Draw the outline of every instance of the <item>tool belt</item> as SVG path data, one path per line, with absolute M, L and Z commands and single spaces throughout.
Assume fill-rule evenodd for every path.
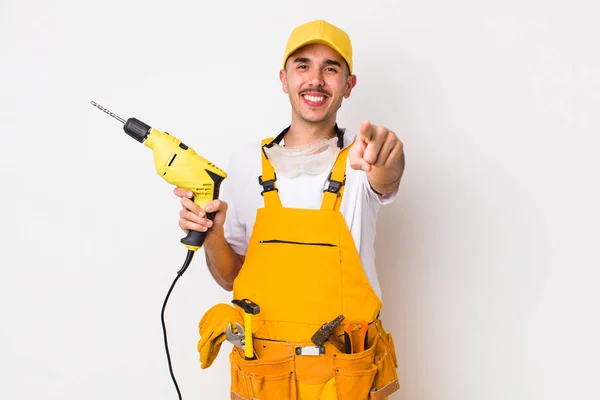
M 333 400 L 382 400 L 400 388 L 396 372 L 397 364 L 394 344 L 391 334 L 385 332 L 379 318 L 368 325 L 368 342 L 364 351 L 347 354 L 337 348 L 328 340 L 320 348 L 309 342 L 293 343 L 254 338 L 253 343 L 258 359 L 246 361 L 243 351 L 235 347 L 230 355 L 232 380 L 231 385 L 231 400 L 267 400 L 271 399 L 284 400 L 322 399 Z M 335 334 L 343 341 L 345 335 L 338 330 Z

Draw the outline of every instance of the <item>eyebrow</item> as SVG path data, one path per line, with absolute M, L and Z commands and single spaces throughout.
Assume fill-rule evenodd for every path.
M 306 57 L 299 57 L 295 59 L 294 62 L 299 63 L 306 63 L 310 61 L 310 59 Z
M 341 68 L 342 67 L 340 62 L 333 60 L 328 59 L 328 60 L 325 61 L 325 64 L 328 65 L 332 65 L 337 66 Z
M 325 62 L 326 65 L 332 65 L 337 66 L 341 68 L 341 63 L 335 60 L 327 59 Z M 299 63 L 306 63 L 310 62 L 310 59 L 306 57 L 299 57 L 295 59 L 294 62 Z

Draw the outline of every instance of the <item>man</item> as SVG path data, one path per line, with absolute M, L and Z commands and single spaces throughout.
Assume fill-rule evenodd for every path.
M 235 347 L 232 353 L 232 399 L 266 398 L 338 399 L 381 399 L 398 389 L 394 346 L 390 335 L 383 330 L 379 316 L 381 293 L 375 268 L 373 246 L 378 207 L 394 200 L 404 169 L 403 145 L 394 132 L 365 120 L 354 134 L 338 127 L 336 117 L 343 100 L 349 97 L 358 80 L 353 73 L 351 42 L 346 32 L 320 19 L 295 28 L 287 43 L 279 78 L 292 107 L 291 124 L 276 137 L 242 148 L 232 158 L 219 200 L 209 203 L 203 211 L 190 200 L 191 193 L 179 188 L 174 193 L 181 198 L 180 227 L 185 230 L 207 231 L 204 247 L 208 268 L 218 284 L 234 294 L 234 299 L 248 298 L 260 306 L 260 313 L 252 317 L 253 348 L 258 359 L 249 359 Z M 310 338 L 320 326 L 344 314 L 344 322 L 335 331 L 335 336 L 344 339 L 346 349 L 334 346 L 335 338 L 325 342 L 316 356 L 311 350 Z M 201 323 L 201 334 L 209 319 L 220 320 L 209 311 Z M 204 213 L 215 213 L 212 222 Z

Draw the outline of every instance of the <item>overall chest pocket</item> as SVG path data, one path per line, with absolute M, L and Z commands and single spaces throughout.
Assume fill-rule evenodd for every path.
M 333 247 L 337 247 L 337 245 L 331 243 L 319 242 L 304 242 L 294 241 L 275 239 L 271 239 L 267 240 L 261 240 L 260 243 L 265 244 L 282 244 L 311 246 Z
M 340 246 L 332 241 L 299 241 L 283 239 L 264 239 L 259 241 L 260 248 L 262 255 L 267 255 L 271 254 L 275 257 L 280 257 L 289 263 L 293 263 L 296 258 L 301 263 L 306 259 L 314 259 L 329 263 L 334 262 L 340 262 Z
M 329 282 L 339 276 L 340 271 L 341 257 L 340 248 L 337 243 L 322 241 L 298 241 L 282 239 L 265 239 L 259 241 L 261 257 L 265 264 L 277 270 L 285 273 L 292 277 L 296 276 L 299 277 L 302 273 L 306 278 L 313 277 L 323 279 Z
M 257 242 L 250 263 L 252 269 L 245 272 L 249 277 L 252 272 L 252 283 L 249 287 L 248 294 L 261 300 L 261 313 L 258 317 L 266 320 L 289 321 L 300 324 L 320 325 L 331 318 L 332 310 L 340 310 L 343 304 L 342 297 L 342 270 L 340 248 L 334 241 L 324 241 L 290 240 L 290 238 L 266 237 Z M 327 298 L 327 307 L 323 306 L 323 300 Z

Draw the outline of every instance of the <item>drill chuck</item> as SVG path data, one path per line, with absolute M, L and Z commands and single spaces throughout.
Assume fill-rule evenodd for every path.
M 151 129 L 151 127 L 143 122 L 133 117 L 128 119 L 124 125 L 124 129 L 125 133 L 141 143 L 145 141 Z

